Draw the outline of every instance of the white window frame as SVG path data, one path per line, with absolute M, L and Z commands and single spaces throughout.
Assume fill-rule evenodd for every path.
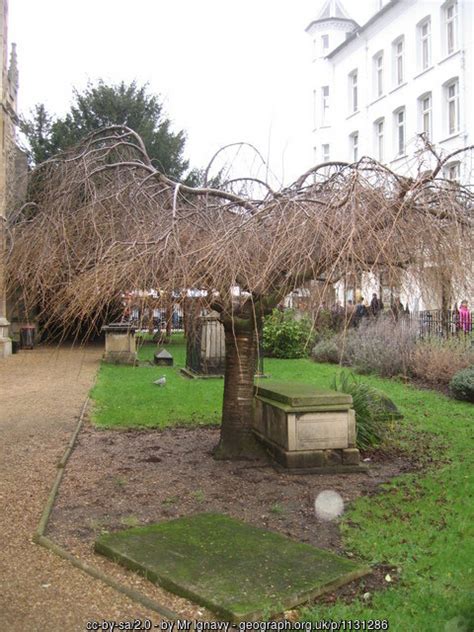
M 406 153 L 406 111 L 405 107 L 401 107 L 394 112 L 394 119 L 395 141 L 395 151 L 396 157 L 404 156 Z
M 420 130 L 425 134 L 427 139 L 432 139 L 432 124 L 433 120 L 432 107 L 433 103 L 432 94 L 430 91 L 430 93 L 426 93 L 419 97 L 420 126 Z
M 350 141 L 351 161 L 356 163 L 359 159 L 359 133 L 360 132 L 356 131 L 350 135 Z
M 323 52 L 323 53 L 328 50 L 329 50 L 329 36 L 328 34 L 324 34 L 322 35 L 321 36 L 321 48 Z
M 447 132 L 449 136 L 456 134 L 460 131 L 459 102 L 459 80 L 456 78 L 446 83 L 444 87 L 445 91 L 446 113 Z
M 419 57 L 421 70 L 427 70 L 431 65 L 431 17 L 428 17 L 419 23 L 418 28 L 419 50 Z
M 457 0 L 455 0 L 445 5 L 443 9 L 444 17 L 444 26 L 445 30 L 444 37 L 446 52 L 448 56 L 458 48 L 458 9 Z
M 322 161 L 323 163 L 328 162 L 329 162 L 330 158 L 330 147 L 329 143 L 324 143 L 321 145 L 321 149 Z
M 394 73 L 394 84 L 397 86 L 403 84 L 404 80 L 405 71 L 404 64 L 405 42 L 404 36 L 402 36 L 393 42 Z
M 443 175 L 445 179 L 455 182 L 460 182 L 460 171 L 461 165 L 459 161 L 456 161 L 446 164 L 443 170 Z
M 384 58 L 383 51 L 381 51 L 375 55 L 373 59 L 374 77 L 374 93 L 376 97 L 382 96 L 384 91 L 384 76 L 383 78 L 384 70 Z
M 375 121 L 374 124 L 375 150 L 378 162 L 383 162 L 384 158 L 384 146 L 385 124 L 385 120 L 386 119 L 382 118 Z
M 358 111 L 358 96 L 359 98 L 358 91 L 358 70 L 356 69 L 349 74 L 349 98 L 350 110 L 352 114 Z
M 321 86 L 321 125 L 324 126 L 328 124 L 329 116 L 329 90 L 330 90 L 329 86 Z M 324 92 L 327 91 L 327 93 Z

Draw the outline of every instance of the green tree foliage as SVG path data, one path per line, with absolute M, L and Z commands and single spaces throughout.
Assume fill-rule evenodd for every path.
M 172 132 L 170 120 L 164 116 L 163 106 L 158 97 L 150 93 L 147 85 L 138 86 L 135 80 L 131 83 L 107 84 L 100 79 L 96 84 L 89 83 L 86 89 L 82 92 L 74 90 L 73 102 L 69 112 L 62 118 L 53 119 L 47 112 L 43 104 L 36 105 L 29 118 L 22 118 L 21 128 L 29 143 L 32 164 L 39 164 L 59 151 L 70 147 L 95 130 L 113 125 L 124 125 L 132 129 L 140 135 L 155 168 L 170 177 L 177 180 L 181 179 L 189 164 L 182 156 L 186 139 L 184 131 Z
M 307 318 L 297 319 L 293 310 L 289 310 L 281 311 L 275 308 L 271 315 L 267 316 L 264 321 L 263 332 L 263 346 L 264 350 L 268 355 L 279 358 L 296 358 L 308 356 L 312 345 L 314 334 L 311 323 Z

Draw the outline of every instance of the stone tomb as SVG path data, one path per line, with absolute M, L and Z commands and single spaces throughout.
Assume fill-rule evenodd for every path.
M 234 622 L 264 620 L 369 573 L 370 569 L 358 563 L 304 543 L 291 540 L 277 533 L 253 526 L 221 514 L 197 514 L 156 524 L 100 535 L 95 543 L 95 551 L 130 569 L 137 571 L 154 583 L 210 609 L 221 619 Z
M 352 399 L 351 395 L 335 391 L 318 389 L 308 384 L 294 383 L 266 382 L 255 387 L 253 430 L 270 451 L 277 462 L 284 467 L 292 470 L 322 472 L 350 472 L 366 470 L 366 466 L 360 464 L 360 456 L 356 444 L 355 412 L 352 408 Z
M 114 364 L 137 365 L 137 359 L 135 332 L 135 328 L 131 327 L 128 323 L 112 323 L 101 328 L 105 333 L 105 353 L 103 358 L 105 362 Z

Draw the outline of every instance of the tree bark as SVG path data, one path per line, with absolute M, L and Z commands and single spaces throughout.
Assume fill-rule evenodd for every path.
M 225 331 L 226 359 L 222 421 L 220 441 L 213 456 L 218 459 L 251 459 L 260 458 L 265 454 L 252 431 L 254 378 L 256 366 L 256 341 L 254 324 L 250 321 L 247 328 L 240 325 L 224 324 Z

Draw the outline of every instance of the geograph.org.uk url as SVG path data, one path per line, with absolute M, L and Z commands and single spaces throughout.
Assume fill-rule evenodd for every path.
M 225 621 L 182 620 L 170 621 L 163 620 L 155 623 L 148 619 L 137 619 L 128 621 L 89 621 L 86 626 L 86 630 L 96 630 L 113 632 L 123 630 L 137 630 L 141 631 L 156 630 L 163 632 L 297 632 L 336 631 L 370 631 L 389 630 L 389 621 L 385 619 L 357 620 L 328 620 L 291 622 L 287 620 L 279 621 L 243 621 L 235 624 Z

